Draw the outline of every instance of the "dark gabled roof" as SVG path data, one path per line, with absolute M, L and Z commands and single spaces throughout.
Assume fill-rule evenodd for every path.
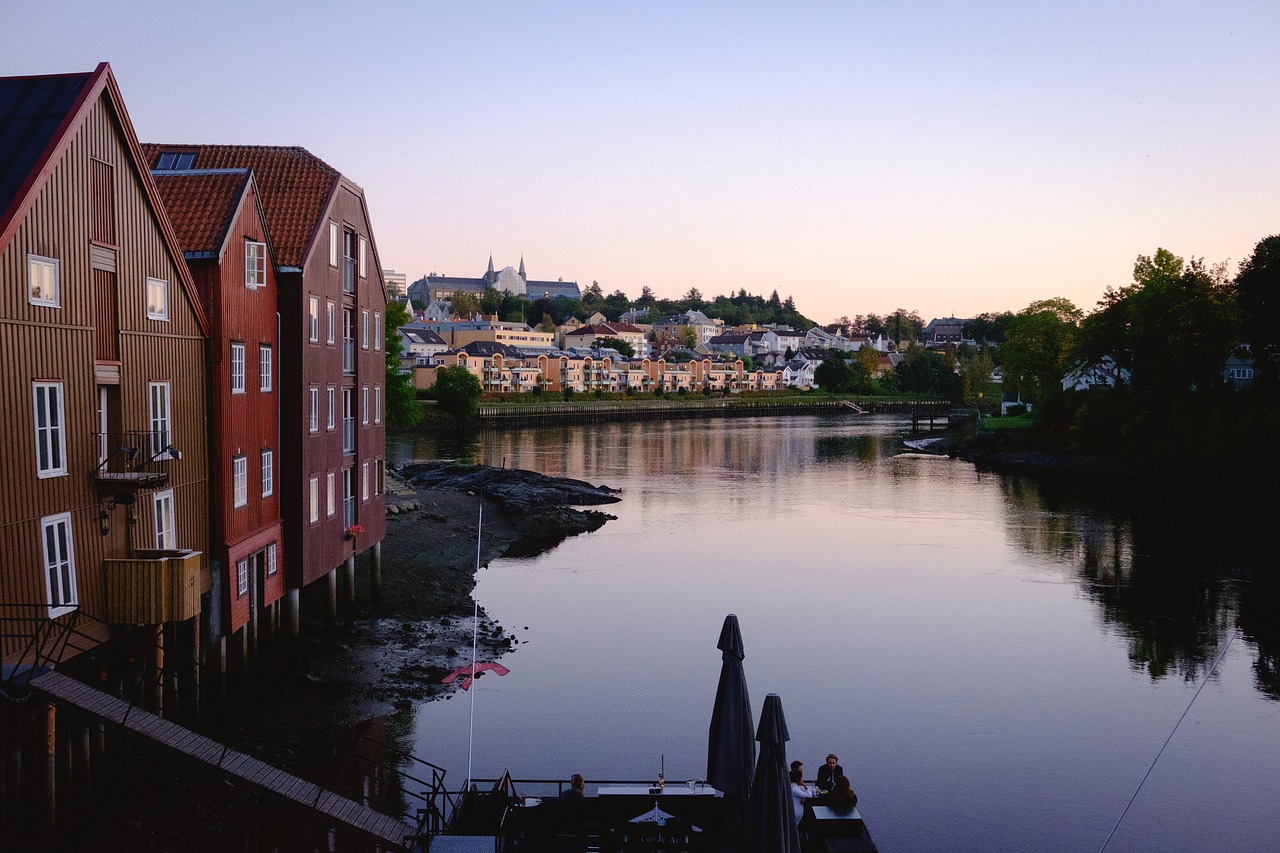
M 416 343 L 434 345 L 447 345 L 443 338 L 434 331 L 429 329 L 416 328 L 412 328 L 405 326 L 401 326 L 399 330 L 403 336 Z
M 709 339 L 708 344 L 731 344 L 744 343 L 750 339 L 750 334 L 743 332 L 724 332 Z
M 520 353 L 518 349 L 512 346 L 498 342 L 490 341 L 473 341 L 455 350 L 477 356 L 490 356 L 498 354 L 508 357 L 519 357 Z
M 183 145 L 147 143 L 143 147 L 149 166 L 153 168 L 163 152 L 190 152 L 195 154 L 192 169 L 249 168 L 253 170 L 275 250 L 277 265 L 301 268 L 313 239 L 323 224 L 328 204 L 341 178 L 340 173 L 300 146 L 287 147 L 240 145 Z
M 0 78 L 0 223 L 7 222 L 12 214 L 10 208 L 21 203 L 22 190 L 32 177 L 41 158 L 59 135 L 59 130 L 70 117 L 94 74 L 79 73 L 62 75 Z
M 251 180 L 251 172 L 247 169 L 220 169 L 222 170 L 166 171 L 152 172 L 164 205 L 184 253 L 188 256 L 215 257 L 219 255 Z

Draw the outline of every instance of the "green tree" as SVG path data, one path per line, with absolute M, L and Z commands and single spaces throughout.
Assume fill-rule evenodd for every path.
M 406 429 L 414 426 L 421 420 L 422 412 L 417 402 L 410 374 L 402 373 L 400 361 L 403 354 L 403 340 L 398 330 L 411 319 L 403 303 L 392 301 L 385 305 L 385 377 L 387 426 L 393 429 Z
M 480 381 L 463 366 L 446 366 L 438 369 L 434 393 L 440 410 L 457 420 L 465 420 L 475 415 L 482 391 Z
M 592 284 L 582 293 L 582 304 L 589 307 L 594 307 L 603 302 L 604 298 L 603 290 L 597 281 L 593 280 Z
M 684 326 L 681 331 L 681 338 L 685 347 L 691 350 L 695 348 L 698 344 L 698 335 L 695 329 L 689 326 Z
M 478 312 L 479 308 L 479 304 L 474 295 L 468 292 L 459 292 L 454 294 L 451 300 L 451 309 L 454 316 L 464 318 L 468 318 Z
M 1260 382 L 1276 379 L 1276 358 L 1280 356 L 1280 235 L 1272 235 L 1258 242 L 1251 256 L 1242 263 L 1234 283 L 1235 296 L 1240 316 L 1243 340 L 1251 345 Z
M 557 326 L 550 313 L 543 313 L 539 327 L 542 332 L 555 333 Z
M 1066 373 L 1073 350 L 1075 335 L 1082 312 L 1068 300 L 1061 298 L 1035 301 L 1015 316 L 1008 326 L 1005 340 L 999 350 L 1007 388 L 1019 391 L 1026 402 L 1038 403 L 1061 390 L 1061 378 Z
M 623 340 L 612 336 L 598 338 L 595 345 L 600 348 L 612 349 L 629 358 L 635 355 L 634 349 L 630 344 Z

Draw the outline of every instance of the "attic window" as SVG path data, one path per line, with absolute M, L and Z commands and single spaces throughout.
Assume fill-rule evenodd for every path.
M 159 155 L 155 168 L 159 171 L 182 170 L 189 170 L 194 166 L 195 152 L 164 152 Z

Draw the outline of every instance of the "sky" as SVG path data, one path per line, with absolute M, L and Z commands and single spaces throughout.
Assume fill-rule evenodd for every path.
M 525 260 L 530 279 L 572 280 L 637 297 L 645 284 L 659 297 L 778 292 L 814 321 L 906 308 L 928 318 L 1022 309 L 1034 300 L 1062 296 L 1091 311 L 1106 289 L 1130 284 L 1135 257 L 1161 248 L 1235 266 L 1280 225 L 1280 10 L 1278 2 L 1032 2 L 577 2 L 168 2 L 5 0 L 0 16 L 0 76 L 76 72 L 110 61 L 141 142 L 302 145 L 365 189 L 381 264 L 415 279 L 429 273 L 472 277 Z

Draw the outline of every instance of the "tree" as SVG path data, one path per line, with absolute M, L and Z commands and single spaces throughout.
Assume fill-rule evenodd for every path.
M 634 349 L 632 345 L 621 339 L 611 336 L 607 336 L 596 339 L 596 347 L 604 349 L 612 349 L 629 358 L 635 355 Z
M 437 370 L 437 376 L 434 392 L 440 410 L 457 420 L 464 420 L 474 416 L 477 410 L 482 388 L 479 380 L 463 366 L 444 366 Z
M 479 311 L 479 304 L 473 294 L 464 291 L 455 293 L 451 299 L 451 309 L 454 316 L 462 318 L 470 317 Z
M 1068 299 L 1056 298 L 1034 302 L 1010 321 L 1004 342 L 999 349 L 1006 387 L 1020 392 L 1026 402 L 1038 403 L 1061 389 L 1061 379 L 1067 370 L 1081 313 Z
M 642 285 L 640 297 L 636 301 L 637 307 L 643 307 L 648 308 L 652 306 L 656 301 L 651 287 L 647 285 Z
M 1260 380 L 1273 380 L 1276 376 L 1275 358 L 1280 355 L 1280 235 L 1272 235 L 1258 242 L 1251 256 L 1242 263 L 1234 283 L 1234 292 L 1240 316 L 1243 339 L 1251 345 Z
M 998 344 L 1003 342 L 1008 325 L 1012 320 L 1014 316 L 1012 312 L 1006 311 L 1001 313 L 985 312 L 964 324 L 962 333 L 965 338 L 974 340 L 981 344 L 985 343 Z
M 684 346 L 692 351 L 698 344 L 698 333 L 692 326 L 684 326 L 681 330 L 681 336 Z
M 848 362 L 838 357 L 831 357 L 824 360 L 815 371 L 815 383 L 821 388 L 834 393 L 847 393 L 866 394 L 871 392 L 872 384 L 863 364 L 857 361 Z
M 543 313 L 539 326 L 541 331 L 555 334 L 557 326 L 550 313 Z
M 421 420 L 422 412 L 417 402 L 410 375 L 402 372 L 400 362 L 403 352 L 403 340 L 398 330 L 411 319 L 402 302 L 392 301 L 385 305 L 385 377 L 387 426 L 392 429 L 406 429 L 414 426 Z
M 702 304 L 703 299 L 701 291 L 696 287 L 690 287 L 689 291 L 682 297 L 683 301 L 689 303 L 691 308 L 696 308 Z
M 592 284 L 583 292 L 581 302 L 587 306 L 594 306 L 603 302 L 604 296 L 603 291 L 598 282 L 593 280 Z

